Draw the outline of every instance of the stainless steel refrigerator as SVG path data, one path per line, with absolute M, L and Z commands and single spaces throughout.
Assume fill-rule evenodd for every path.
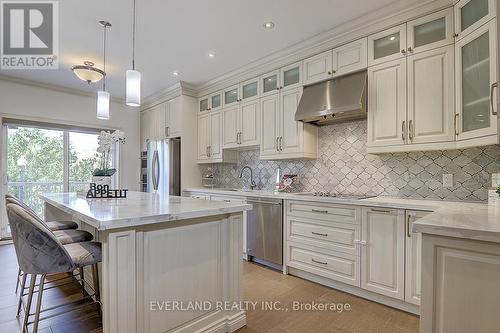
M 180 166 L 181 152 L 181 138 L 174 138 L 170 139 L 155 141 L 149 141 L 147 147 L 147 188 L 148 192 L 158 193 L 164 195 L 169 195 L 180 196 L 181 188 L 180 179 L 181 181 L 181 170 Z

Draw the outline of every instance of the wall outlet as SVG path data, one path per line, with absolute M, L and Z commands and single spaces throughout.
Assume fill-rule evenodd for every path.
M 453 187 L 453 174 L 443 174 L 443 187 Z

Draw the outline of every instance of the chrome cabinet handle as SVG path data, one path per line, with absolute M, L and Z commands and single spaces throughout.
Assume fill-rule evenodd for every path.
M 407 237 L 409 238 L 413 237 L 411 235 L 410 225 L 411 227 L 411 215 L 409 214 L 407 214 Z
M 310 232 L 314 235 L 325 237 L 328 237 L 328 234 L 315 232 Z
M 279 137 L 277 137 L 276 140 L 275 147 L 276 145 L 276 150 L 279 151 Z
M 329 211 L 327 210 L 321 210 L 313 209 L 310 211 L 317 213 L 328 214 Z
M 414 135 L 413 120 L 410 120 L 409 123 L 409 138 L 412 142 L 413 141 Z
M 402 124 L 402 139 L 404 143 L 405 141 L 406 134 L 405 136 L 406 127 L 405 124 L 406 126 L 406 121 L 403 121 Z
M 496 82 L 491 85 L 490 99 L 491 105 L 491 109 L 492 115 L 497 115 L 498 113 L 499 112 L 495 111 L 494 98 L 494 92 L 495 88 L 498 88 L 498 82 Z
M 283 137 L 280 137 L 279 141 L 279 145 L 280 149 L 278 150 L 283 151 Z
M 311 259 L 312 262 L 323 265 L 328 265 L 328 264 L 327 262 L 323 262 L 313 259 Z
M 459 114 L 455 114 L 454 123 L 455 121 L 455 135 L 457 136 L 459 135 L 458 124 L 458 120 Z
M 354 240 L 353 243 L 355 244 L 359 244 L 365 246 L 369 243 L 368 242 L 364 240 Z
M 168 137 L 168 127 L 165 127 L 164 130 L 164 136 L 167 137 Z
M 391 213 L 391 210 L 381 209 L 370 209 L 374 212 L 385 213 Z

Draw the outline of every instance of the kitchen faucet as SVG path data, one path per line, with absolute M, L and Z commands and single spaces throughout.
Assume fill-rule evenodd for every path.
M 250 178 L 251 182 L 250 187 L 251 190 L 254 190 L 257 186 L 253 178 L 253 171 L 251 167 L 249 166 L 244 166 L 241 170 L 239 178 L 241 179 L 243 176 L 243 172 L 246 168 L 247 169 L 250 171 Z

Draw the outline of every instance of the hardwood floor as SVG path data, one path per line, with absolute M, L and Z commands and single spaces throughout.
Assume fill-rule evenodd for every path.
M 255 310 L 251 309 L 247 312 L 247 326 L 239 330 L 238 333 L 301 333 L 305 332 L 368 333 L 417 333 L 419 329 L 419 321 L 418 317 L 301 279 L 291 276 L 286 276 L 276 271 L 251 263 L 244 263 L 245 300 L 259 302 Z M 10 333 L 19 332 L 22 322 L 22 316 L 18 320 L 15 316 L 17 306 L 17 295 L 14 294 L 16 274 L 18 268 L 13 245 L 0 246 L 0 307 L 0 333 Z M 84 309 L 76 311 L 40 322 L 40 333 L 102 333 L 102 323 L 96 306 L 89 306 Z M 282 305 L 290 308 L 293 301 L 305 303 L 314 301 L 320 303 L 349 303 L 352 309 L 341 313 L 328 311 L 265 311 L 260 308 L 261 301 L 279 301 Z M 76 299 L 81 296 L 79 283 L 75 283 L 46 291 L 42 306 L 46 308 L 65 301 Z

